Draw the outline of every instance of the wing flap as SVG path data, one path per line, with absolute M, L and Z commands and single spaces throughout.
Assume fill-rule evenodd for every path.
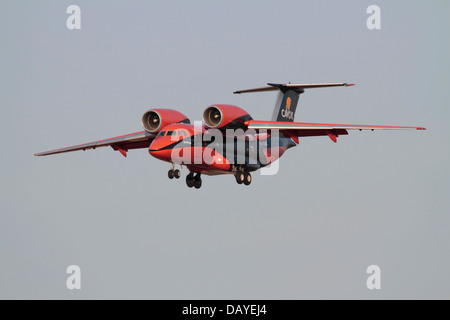
M 145 148 L 149 146 L 151 142 L 157 134 L 152 134 L 145 131 L 141 131 L 143 132 L 138 132 L 120 136 L 102 140 L 87 143 L 43 152 L 37 153 L 36 152 L 35 156 L 43 156 L 62 153 L 82 150 L 95 149 L 101 147 L 111 146 L 114 150 L 118 150 L 124 155 L 126 155 L 126 151 L 129 149 Z

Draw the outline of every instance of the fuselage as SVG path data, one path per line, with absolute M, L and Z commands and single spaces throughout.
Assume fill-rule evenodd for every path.
M 297 145 L 292 139 L 280 133 L 276 134 L 263 132 L 236 130 L 216 130 L 201 126 L 177 123 L 166 126 L 157 135 L 149 147 L 149 153 L 154 157 L 160 160 L 175 164 L 184 165 L 192 172 L 199 172 L 206 175 L 231 174 L 237 171 L 255 171 L 267 165 L 280 158 L 287 149 Z

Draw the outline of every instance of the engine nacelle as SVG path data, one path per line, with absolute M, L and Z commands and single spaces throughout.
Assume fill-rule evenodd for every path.
M 143 114 L 142 120 L 142 126 L 146 131 L 151 133 L 155 133 L 159 131 L 166 126 L 175 123 L 190 123 L 190 120 L 183 114 L 175 110 L 171 109 L 152 109 Z
M 245 128 L 245 121 L 253 120 L 251 116 L 244 110 L 236 106 L 230 105 L 212 105 L 205 109 L 203 113 L 203 121 L 205 125 L 209 128 L 214 129 L 232 129 Z

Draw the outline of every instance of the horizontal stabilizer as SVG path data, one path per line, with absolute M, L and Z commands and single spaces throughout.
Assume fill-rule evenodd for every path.
M 279 90 L 283 91 L 292 90 L 297 90 L 303 92 L 304 89 L 321 88 L 325 87 L 354 86 L 354 84 L 342 83 L 332 83 L 310 84 L 282 84 L 268 83 L 268 87 L 262 87 L 258 88 L 250 89 L 235 91 L 234 94 L 249 93 L 256 92 L 275 91 Z

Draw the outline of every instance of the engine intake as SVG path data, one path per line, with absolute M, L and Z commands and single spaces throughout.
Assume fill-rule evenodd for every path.
M 230 105 L 212 105 L 205 109 L 203 113 L 203 121 L 208 128 L 215 129 L 230 129 L 245 128 L 245 121 L 253 120 L 251 116 L 244 110 L 236 106 Z
M 148 111 L 143 115 L 142 120 L 142 125 L 144 129 L 148 132 L 153 133 L 159 132 L 163 128 L 168 125 L 175 123 L 190 123 L 190 120 L 183 114 L 175 110 L 169 109 L 153 109 Z

